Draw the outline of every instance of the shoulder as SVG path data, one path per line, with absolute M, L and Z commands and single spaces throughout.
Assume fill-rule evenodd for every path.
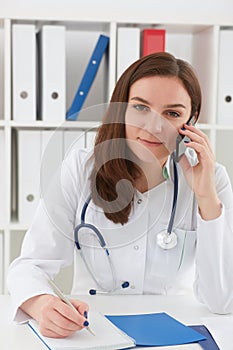
M 75 171 L 79 171 L 83 170 L 83 172 L 86 168 L 90 168 L 93 163 L 93 149 L 79 148 L 74 148 L 67 154 L 66 154 L 63 162 L 63 166 L 64 168 L 68 168 L 71 172 Z
M 75 148 L 70 151 L 65 157 L 62 164 L 61 173 L 62 179 L 62 183 L 70 182 L 71 181 L 74 185 L 79 187 L 82 186 L 83 182 L 88 180 L 93 166 L 93 149 L 79 148 Z

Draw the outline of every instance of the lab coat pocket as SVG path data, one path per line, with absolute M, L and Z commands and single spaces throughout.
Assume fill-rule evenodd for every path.
M 194 262 L 196 246 L 196 231 L 192 230 L 185 230 L 177 229 L 175 230 L 179 242 L 178 246 L 179 256 L 179 263 L 177 267 L 177 270 L 182 272 L 182 273 L 187 271 L 193 263 Z
M 194 260 L 195 253 L 196 239 L 196 231 L 186 230 L 177 228 L 173 230 L 177 237 L 177 245 L 171 249 L 165 249 L 161 248 L 158 244 L 155 244 L 155 250 L 153 256 L 151 267 L 154 269 L 153 273 L 162 278 L 171 280 L 176 278 L 178 274 L 183 273 L 189 269 L 192 264 Z

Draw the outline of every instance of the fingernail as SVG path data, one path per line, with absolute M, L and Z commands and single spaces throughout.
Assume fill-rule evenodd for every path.
M 83 324 L 83 326 L 87 327 L 89 324 L 88 320 L 87 322 L 86 320 Z
M 84 317 L 87 318 L 88 318 L 88 312 L 86 311 L 84 311 Z

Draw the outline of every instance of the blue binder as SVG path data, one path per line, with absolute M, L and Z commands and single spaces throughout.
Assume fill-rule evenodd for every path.
M 108 46 L 109 41 L 109 37 L 104 35 L 100 35 L 97 42 L 86 69 L 71 106 L 68 111 L 66 115 L 66 120 L 76 120 L 84 102 L 87 96 L 93 82 L 99 67 L 102 58 Z

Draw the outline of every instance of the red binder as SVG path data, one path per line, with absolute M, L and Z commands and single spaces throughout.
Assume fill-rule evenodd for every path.
M 156 52 L 164 52 L 165 50 L 165 30 L 163 29 L 144 29 L 143 32 L 142 52 L 142 56 L 143 56 Z

